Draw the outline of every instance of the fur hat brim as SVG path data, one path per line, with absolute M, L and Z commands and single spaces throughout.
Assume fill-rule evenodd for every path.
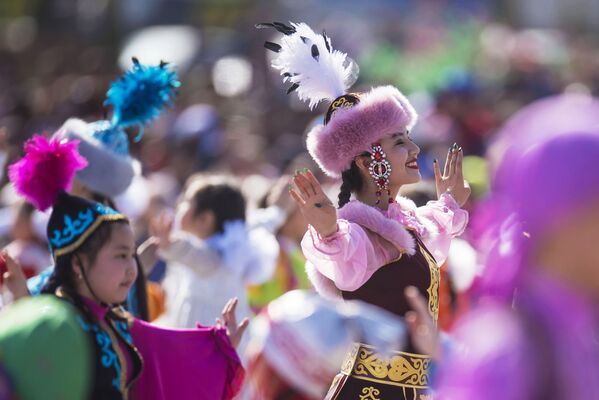
M 325 173 L 332 177 L 340 177 L 342 172 L 350 167 L 351 161 L 364 151 L 369 151 L 371 144 L 378 141 L 382 138 L 393 133 L 412 129 L 417 120 L 417 113 L 404 95 L 396 88 L 392 86 L 380 86 L 372 89 L 367 93 L 360 95 L 360 102 L 351 108 L 341 108 L 337 110 L 327 125 L 317 125 L 307 135 L 307 150 Z
M 108 197 L 112 198 L 124 192 L 131 183 L 135 173 L 134 162 L 131 157 L 118 154 L 107 148 L 98 140 L 92 136 L 91 125 L 82 120 L 73 118 L 66 121 L 55 133 L 53 137 L 61 139 L 74 140 L 80 140 L 78 148 L 79 153 L 88 161 L 88 166 L 77 172 L 76 177 L 90 190 Z

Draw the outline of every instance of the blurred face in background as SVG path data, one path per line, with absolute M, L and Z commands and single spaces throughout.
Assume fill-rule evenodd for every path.
M 530 238 L 538 241 L 532 254 L 534 263 L 551 275 L 567 283 L 583 292 L 599 300 L 599 198 L 570 213 L 538 238 Z
M 201 239 L 205 239 L 211 236 L 215 233 L 215 216 L 213 212 L 209 210 L 204 211 L 198 214 L 195 211 L 195 206 L 191 200 L 186 195 L 177 207 L 176 218 L 179 224 L 181 230 L 192 234 Z

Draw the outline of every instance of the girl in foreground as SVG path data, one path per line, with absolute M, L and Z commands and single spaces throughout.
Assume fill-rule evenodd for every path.
M 53 207 L 47 229 L 48 239 L 56 267 L 42 292 L 52 293 L 73 305 L 78 313 L 78 321 L 82 330 L 87 333 L 95 354 L 90 399 L 124 399 L 129 398 L 152 399 L 230 399 L 236 394 L 243 378 L 243 371 L 233 345 L 238 342 L 244 328 L 239 330 L 234 317 L 235 301 L 230 302 L 225 308 L 224 315 L 229 335 L 223 327 L 217 327 L 180 330 L 161 329 L 134 318 L 122 309 L 121 304 L 126 301 L 129 290 L 137 277 L 138 267 L 133 233 L 127 217 L 104 205 L 67 194 L 75 172 L 88 163 L 76 151 L 77 142 L 62 143 L 37 136 L 25 144 L 25 157 L 10 167 L 10 178 L 17 191 L 41 210 Z

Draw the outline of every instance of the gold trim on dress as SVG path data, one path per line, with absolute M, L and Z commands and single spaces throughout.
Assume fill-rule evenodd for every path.
M 342 365 L 341 369 L 341 373 L 342 373 L 346 375 L 350 375 L 352 370 L 353 370 L 355 362 L 357 358 L 358 352 L 360 348 L 360 344 L 356 343 L 354 343 L 351 348 L 346 357 L 345 360 Z
M 430 275 L 430 284 L 427 290 L 428 296 L 428 302 L 429 312 L 436 326 L 438 320 L 439 306 L 439 298 L 440 276 L 440 269 L 435 260 L 429 252 L 418 242 L 419 249 L 421 253 L 427 262 L 429 267 Z
M 65 299 L 75 308 L 77 313 L 90 314 L 99 324 L 109 336 L 118 359 L 121 364 L 121 375 L 119 379 L 123 394 L 125 400 L 128 398 L 128 392 L 132 385 L 140 376 L 144 368 L 144 360 L 138 348 L 132 343 L 128 343 L 126 339 L 121 335 L 114 325 L 114 320 L 107 321 L 98 319 L 90 310 L 82 310 L 74 305 L 74 301 L 61 285 L 55 290 L 55 295 L 59 298 Z M 118 340 L 115 335 L 121 339 L 126 347 L 130 347 L 140 361 L 140 368 L 135 374 L 135 361 L 131 357 L 131 365 L 133 369 L 132 374 L 132 379 L 127 383 L 127 373 L 126 369 L 128 365 L 119 345 Z M 120 307 L 116 308 L 111 309 L 117 316 L 121 317 L 127 321 L 128 328 L 131 329 L 135 318 L 127 311 Z
M 129 343 L 121 333 L 115 326 L 115 321 L 111 319 L 109 323 L 112 329 L 114 334 L 120 338 L 126 348 L 130 348 L 133 352 L 140 362 L 140 367 L 136 374 L 135 367 L 135 363 L 132 356 L 131 363 L 133 369 L 131 379 L 128 383 L 126 377 L 127 374 L 125 374 L 125 385 L 127 391 L 130 390 L 134 382 L 140 377 L 142 372 L 144 368 L 144 361 L 142 356 L 140 352 L 133 342 Z M 125 316 L 129 330 L 132 327 L 134 318 L 128 311 L 122 310 Z M 119 346 L 120 351 L 120 346 L 117 341 L 117 346 Z M 114 313 L 115 308 L 111 309 Z
M 425 355 L 396 351 L 389 352 L 387 356 L 377 351 L 373 346 L 362 344 L 357 344 L 350 350 L 342 368 L 342 373 L 351 376 L 355 378 L 383 384 L 418 389 L 427 389 L 429 385 L 429 380 L 428 373 L 431 361 L 430 357 Z
M 371 386 L 370 387 L 366 387 L 361 390 L 362 395 L 359 395 L 359 400 L 381 400 L 381 398 L 379 397 L 374 397 L 380 395 L 380 390 L 377 389 Z
M 127 400 L 129 396 L 128 390 L 127 379 L 128 367 L 126 359 L 121 349 L 117 338 L 108 325 L 108 323 L 102 320 L 98 319 L 100 325 L 108 335 L 112 343 L 112 347 L 116 354 L 120 364 L 120 375 L 119 380 L 122 394 L 124 400 Z

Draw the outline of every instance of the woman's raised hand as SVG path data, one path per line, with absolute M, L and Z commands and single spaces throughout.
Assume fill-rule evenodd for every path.
M 298 205 L 304 217 L 308 223 L 314 227 L 321 237 L 327 237 L 337 233 L 337 212 L 335 207 L 331 201 L 324 192 L 320 184 L 311 171 L 307 170 L 298 172 L 294 175 L 290 189 L 290 194 Z
M 462 206 L 465 204 L 471 193 L 471 189 L 467 181 L 464 179 L 462 170 L 463 156 L 463 152 L 461 147 L 459 147 L 454 143 L 449 149 L 444 168 L 443 174 L 441 174 L 439 163 L 436 159 L 434 165 L 435 180 L 438 198 L 444 193 L 449 192 L 459 205 Z

